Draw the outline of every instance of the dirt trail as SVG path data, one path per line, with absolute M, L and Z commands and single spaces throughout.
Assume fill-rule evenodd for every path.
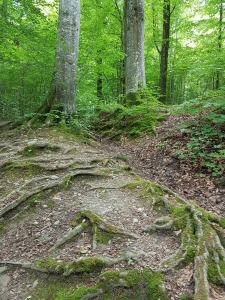
M 183 293 L 190 298 L 197 289 L 193 278 L 194 264 L 191 262 L 176 269 L 168 263 L 173 257 L 184 260 L 184 254 L 178 253 L 184 251 L 182 230 L 176 230 L 171 225 L 171 221 L 168 217 L 172 203 L 177 202 L 177 195 L 149 182 L 143 181 L 134 173 L 123 154 L 105 149 L 97 142 L 90 143 L 54 129 L 45 129 L 41 128 L 34 131 L 22 132 L 13 135 L 1 134 L 0 153 L 0 228 L 2 232 L 0 239 L 0 299 L 7 300 L 39 299 L 34 296 L 40 284 L 51 282 L 65 282 L 65 277 L 74 291 L 82 282 L 86 287 L 94 286 L 100 273 L 110 270 L 118 270 L 122 273 L 129 270 L 137 270 L 140 274 L 147 269 L 154 271 L 160 270 L 165 273 L 163 291 L 167 291 L 170 299 L 179 299 Z M 220 288 L 210 285 L 208 292 L 208 299 L 225 299 L 225 294 Z M 101 288 L 78 299 L 104 299 L 100 296 L 107 293 L 107 289 Z M 123 285 L 120 280 L 120 289 L 115 293 L 126 293 L 128 299 L 136 299 L 131 286 Z M 83 267 L 89 257 L 96 259 L 93 265 Z M 51 266 L 43 263 L 51 257 Z M 147 299 L 143 288 L 141 299 Z M 185 200 L 180 199 L 180 205 L 186 204 Z M 67 263 L 73 261 L 73 266 Z M 93 267 L 97 268 L 93 274 Z M 207 298 L 195 298 L 202 300 Z

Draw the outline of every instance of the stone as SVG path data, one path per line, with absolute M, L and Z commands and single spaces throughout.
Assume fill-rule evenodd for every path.
M 10 276 L 6 275 L 8 274 L 2 274 L 4 275 L 0 275 L 0 287 L 4 288 L 5 287 L 7 286 L 10 280 Z
M 39 279 L 35 280 L 32 286 L 33 290 L 38 284 L 38 280 Z

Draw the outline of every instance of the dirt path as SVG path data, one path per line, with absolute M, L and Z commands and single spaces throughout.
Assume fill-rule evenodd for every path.
M 68 285 L 74 291 L 82 284 L 87 288 L 96 284 L 100 274 L 110 270 L 120 272 L 119 281 L 114 283 L 110 296 L 115 299 L 148 299 L 147 282 L 129 284 L 125 279 L 129 270 L 135 270 L 139 274 L 144 274 L 145 270 L 156 271 L 160 270 L 165 273 L 164 284 L 158 287 L 160 296 L 168 293 L 169 299 L 181 299 L 182 295 L 191 296 L 198 293 L 198 286 L 194 279 L 200 272 L 196 271 L 192 261 L 176 269 L 177 261 L 186 259 L 184 253 L 187 247 L 184 243 L 184 237 L 187 227 L 181 229 L 172 227 L 176 219 L 170 219 L 169 214 L 172 208 L 172 204 L 178 201 L 181 208 L 187 204 L 175 194 L 149 182 L 143 181 L 133 172 L 120 148 L 94 142 L 90 144 L 83 140 L 79 140 L 56 129 L 42 129 L 10 135 L 1 134 L 0 155 L 0 226 L 2 233 L 0 237 L 0 299 L 5 300 L 46 299 L 56 299 L 53 289 L 47 295 L 48 286 L 59 284 Z M 102 299 L 101 294 L 106 295 L 109 290 L 107 281 L 105 285 L 101 282 L 96 285 L 95 292 L 87 291 L 85 295 L 75 299 Z M 210 285 L 199 300 L 212 299 L 224 299 L 225 294 L 220 288 Z M 134 284 L 139 286 L 139 292 L 133 290 Z M 191 207 L 193 215 L 197 208 Z
M 110 142 L 106 139 L 102 139 L 103 147 L 105 151 L 120 152 L 128 158 L 129 163 L 137 174 L 143 178 L 163 185 L 171 189 L 186 199 L 193 200 L 197 202 L 203 208 L 214 212 L 225 217 L 225 204 L 224 200 L 225 196 L 225 191 L 224 187 L 215 185 L 213 177 L 206 173 L 199 175 L 191 164 L 181 163 L 172 156 L 171 157 L 172 148 L 168 154 L 167 152 L 169 147 L 167 146 L 165 151 L 162 145 L 166 143 L 169 145 L 183 139 L 183 137 L 177 129 L 177 125 L 184 122 L 189 117 L 170 115 L 166 121 L 157 126 L 157 135 L 152 137 L 144 137 L 135 141 L 123 138 L 121 142 Z M 169 141 L 167 138 L 168 136 L 172 137 Z

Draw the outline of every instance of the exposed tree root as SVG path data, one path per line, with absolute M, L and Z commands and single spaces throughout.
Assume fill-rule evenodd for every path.
M 59 247 L 69 241 L 82 232 L 85 228 L 86 223 L 83 222 L 77 226 L 72 230 L 67 233 L 66 233 L 61 237 L 57 240 L 53 247 L 49 249 L 49 252 L 53 252 Z
M 43 260 L 32 263 L 27 261 L 26 262 L 20 261 L 0 261 L 0 264 L 7 265 L 14 265 L 33 270 L 45 273 L 59 274 L 63 276 L 68 276 L 74 273 L 91 272 L 99 268 L 108 267 L 119 263 L 123 261 L 127 261 L 131 259 L 137 259 L 146 254 L 141 251 L 137 252 L 139 253 L 127 252 L 117 258 L 112 258 L 104 256 L 83 257 L 76 259 L 71 262 L 58 262 L 57 260 L 50 258 L 46 260 Z
M 38 179 L 33 179 L 21 187 L 21 188 L 13 190 L 9 195 L 2 199 L 0 199 L 0 203 L 7 203 L 4 207 L 0 209 L 0 216 L 1 218 L 4 214 L 17 207 L 29 198 L 44 191 L 54 188 L 66 188 L 69 186 L 70 182 L 74 177 L 82 175 L 87 176 L 108 176 L 104 174 L 104 171 L 102 175 L 100 172 L 94 172 L 86 170 L 81 170 L 76 172 L 72 172 L 60 179 L 54 180 L 53 180 L 45 185 L 41 185 L 37 187 L 33 187 L 31 191 L 26 191 L 25 187 L 29 184 L 46 179 L 46 175 L 45 177 L 41 177 Z M 9 203 L 9 199 L 12 195 L 16 196 L 17 193 L 17 198 Z
M 89 293 L 82 297 L 80 300 L 88 300 L 99 296 L 104 293 L 102 289 L 99 289 L 93 293 Z
M 91 212 L 92 211 L 82 210 L 75 218 L 75 222 L 82 222 L 78 225 L 72 230 L 65 234 L 57 240 L 53 247 L 49 249 L 49 252 L 53 252 L 59 247 L 72 239 L 79 234 L 91 223 L 93 231 L 93 238 L 92 245 L 93 249 L 96 249 L 97 245 L 97 241 L 96 236 L 98 230 L 100 229 L 108 233 L 112 234 L 123 235 L 128 237 L 137 239 L 141 237 L 137 235 L 107 223 L 100 217 L 97 215 Z
M 169 270 L 172 268 L 187 264 L 192 261 L 194 262 L 194 277 L 195 287 L 193 299 L 196 300 L 205 300 L 209 299 L 209 282 L 225 285 L 225 252 L 224 247 L 225 243 L 222 235 L 222 231 L 225 226 L 225 219 L 220 217 L 197 206 L 197 204 L 190 202 L 179 197 L 171 191 L 158 185 L 154 185 L 155 189 L 160 188 L 162 192 L 174 196 L 170 198 L 170 205 L 168 205 L 168 197 L 163 199 L 162 195 L 157 197 L 155 204 L 159 203 L 165 207 L 166 211 L 170 208 L 170 214 L 166 216 L 158 218 L 150 225 L 142 229 L 144 232 L 150 232 L 160 230 L 176 230 L 182 237 L 181 243 L 179 248 L 175 255 L 163 261 L 159 270 L 164 272 Z
M 0 216 L 1 218 L 4 214 L 17 207 L 29 198 L 46 190 L 54 188 L 60 185 L 60 182 L 58 181 L 54 181 L 56 182 L 52 182 L 44 186 L 40 186 L 36 188 L 35 187 L 32 191 L 26 192 L 19 189 L 19 193 L 22 194 L 16 199 L 5 206 L 0 210 Z M 4 203 L 5 202 L 4 200 L 6 199 L 3 199 Z

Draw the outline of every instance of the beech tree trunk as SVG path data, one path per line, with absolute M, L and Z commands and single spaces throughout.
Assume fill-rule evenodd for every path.
M 58 31 L 56 52 L 55 63 L 55 70 L 54 77 L 52 83 L 55 90 L 55 95 L 57 99 L 61 104 L 63 108 L 63 112 L 67 115 L 70 115 L 76 112 L 75 103 L 76 87 L 75 82 L 76 72 L 78 57 L 79 33 L 80 29 L 80 0 L 60 0 L 59 8 Z
M 145 73 L 144 50 L 144 0 L 125 0 L 124 13 L 124 41 L 125 63 L 125 94 L 131 93 L 135 93 L 139 88 L 143 88 L 146 84 Z
M 75 103 L 76 89 L 75 81 L 78 56 L 79 36 L 80 26 L 80 0 L 60 0 L 59 7 L 58 28 L 57 41 L 54 70 L 53 75 L 48 95 L 45 101 L 38 109 L 35 116 L 28 122 L 28 126 L 42 116 L 52 112 L 47 117 L 45 121 L 47 123 L 51 123 L 54 119 L 58 112 L 62 112 L 66 116 L 73 115 L 76 111 Z

